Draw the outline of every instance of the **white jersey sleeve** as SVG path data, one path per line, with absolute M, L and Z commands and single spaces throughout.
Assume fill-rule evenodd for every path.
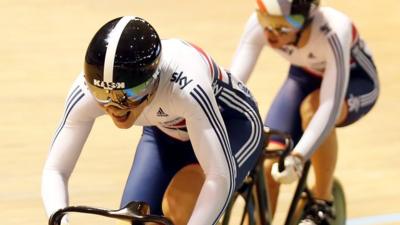
M 190 141 L 197 159 L 205 174 L 205 180 L 188 224 L 193 225 L 208 225 L 216 224 L 234 190 L 236 170 L 226 129 L 214 92 L 213 81 L 219 77 L 223 79 L 226 73 L 214 63 L 210 57 L 201 49 L 192 44 L 176 39 L 163 40 L 163 52 L 161 58 L 161 77 L 159 87 L 155 96 L 145 113 L 148 121 L 156 125 L 166 133 L 172 137 Z M 181 128 L 181 124 L 185 124 L 186 136 L 182 133 L 172 132 L 173 128 Z M 158 116 L 160 109 L 169 116 Z
M 226 204 L 234 189 L 234 179 L 233 164 L 229 140 L 227 134 L 226 129 L 217 105 L 211 88 L 199 85 L 191 93 L 193 99 L 185 114 L 187 128 L 192 145 L 196 156 L 205 174 L 205 180 L 189 223 L 191 225 L 198 225 L 215 224 L 217 219 L 221 214 Z
M 213 79 L 211 70 L 212 64 L 207 60 L 212 60 L 200 49 L 187 43 L 182 45 L 182 43 L 170 48 L 175 52 L 179 52 L 179 58 L 177 63 L 169 63 L 169 65 L 179 65 L 174 70 L 182 71 L 180 79 L 184 79 L 189 82 L 184 88 L 177 83 L 174 84 L 173 91 L 174 96 L 172 106 L 175 110 L 176 114 L 185 118 L 188 134 L 196 156 L 205 174 L 205 180 L 188 225 L 205 225 L 216 224 L 218 219 L 221 215 L 230 197 L 234 192 L 236 172 L 230 145 L 224 121 L 217 103 L 212 85 Z M 168 54 L 168 50 L 164 47 L 164 53 Z M 220 70 L 220 68 L 215 68 L 215 70 Z
M 327 9 L 325 18 L 331 18 L 327 22 L 322 24 L 320 28 L 325 37 L 326 41 L 321 43 L 326 45 L 318 47 L 326 50 L 326 66 L 324 71 L 320 92 L 320 103 L 318 109 L 307 127 L 298 143 L 294 150 L 300 152 L 307 160 L 313 153 L 325 139 L 325 138 L 331 131 L 335 125 L 336 119 L 340 114 L 349 81 L 352 38 L 352 23 L 347 16 L 333 16 L 329 15 L 331 9 Z M 335 15 L 339 12 L 332 11 Z
M 78 159 L 83 146 L 89 134 L 95 119 L 104 113 L 97 104 L 85 85 L 82 73 L 74 83 L 70 91 L 65 105 L 65 109 L 63 117 L 53 139 L 48 156 L 43 169 L 41 191 L 43 201 L 48 217 L 57 210 L 68 206 L 68 180 Z
M 245 27 L 244 33 L 243 33 L 238 46 L 234 55 L 230 69 L 232 75 L 236 77 L 240 80 L 245 83 L 247 82 L 254 68 L 258 58 L 263 48 L 266 43 L 263 33 L 263 29 L 258 22 L 256 13 L 253 13 L 248 20 Z

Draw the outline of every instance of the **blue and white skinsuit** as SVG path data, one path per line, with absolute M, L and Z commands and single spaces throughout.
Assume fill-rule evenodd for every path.
M 269 127 L 290 133 L 296 144 L 294 149 L 308 159 L 323 141 L 335 125 L 336 119 L 339 115 L 343 104 L 348 108 L 348 115 L 344 122 L 336 126 L 346 126 L 356 121 L 369 112 L 374 105 L 379 94 L 379 83 L 376 68 L 373 62 L 371 54 L 351 20 L 344 14 L 330 7 L 319 7 L 313 14 L 313 19 L 310 25 L 310 36 L 305 46 L 299 47 L 292 45 L 286 45 L 281 48 L 272 49 L 290 63 L 289 73 L 273 102 L 268 113 L 265 123 Z M 248 81 L 259 56 L 264 46 L 269 46 L 263 27 L 259 23 L 255 11 L 248 20 L 232 63 L 231 70 L 232 74 L 244 82 Z M 307 128 L 303 132 L 300 111 L 301 103 L 309 94 L 319 89 L 320 93 L 319 106 Z

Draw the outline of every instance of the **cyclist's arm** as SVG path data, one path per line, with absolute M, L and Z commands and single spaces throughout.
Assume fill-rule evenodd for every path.
M 316 112 L 308 126 L 305 130 L 303 135 L 296 147 L 295 150 L 308 159 L 324 140 L 325 138 L 331 131 L 335 125 L 336 120 L 340 113 L 348 84 L 350 69 L 350 52 L 352 35 L 351 30 L 351 21 L 344 21 L 340 29 L 336 29 L 325 36 L 327 37 L 326 46 L 321 46 L 321 48 L 327 49 L 327 64 L 323 75 L 323 79 L 320 90 L 320 104 Z
M 96 117 L 102 115 L 103 111 L 95 104 L 97 104 L 84 85 L 82 76 L 80 76 L 73 85 L 66 101 L 64 114 L 56 131 L 42 174 L 42 184 L 41 188 L 42 198 L 48 217 L 58 209 L 62 208 L 68 205 L 68 180 L 78 159 L 79 155 L 93 124 Z
M 262 28 L 259 24 L 255 12 L 250 17 L 246 25 L 238 46 L 235 53 L 232 61 L 230 70 L 232 75 L 236 77 L 245 83 L 248 81 L 263 47 L 266 42 L 263 32 Z
M 189 225 L 206 225 L 215 224 L 226 206 L 228 200 L 234 190 L 234 180 L 235 174 L 233 161 L 233 157 L 231 154 L 230 145 L 225 126 L 213 93 L 210 85 L 197 86 L 191 90 L 190 95 L 186 99 L 186 105 L 184 114 L 189 135 L 195 154 L 205 174 L 205 180 L 198 198 L 193 212 L 189 221 Z M 206 73 L 203 77 L 207 77 Z

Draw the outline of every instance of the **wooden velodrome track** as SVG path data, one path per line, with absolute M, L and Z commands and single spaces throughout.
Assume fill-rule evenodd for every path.
M 65 96 L 71 83 L 81 69 L 87 44 L 95 31 L 109 19 L 122 15 L 137 15 L 145 18 L 153 24 L 163 38 L 179 37 L 197 44 L 210 53 L 218 63 L 228 68 L 247 17 L 255 5 L 253 1 L 228 0 L 222 1 L 204 0 L 200 1 L 158 0 L 117 0 L 113 1 L 99 0 L 24 0 L 1 0 L 0 5 L 0 83 L 2 87 L 0 98 L 0 150 L 2 154 L 0 158 L 0 223 L 7 225 L 39 225 L 47 223 L 40 197 L 41 172 L 52 136 L 62 115 Z M 392 214 L 396 217 L 400 212 L 400 124 L 397 119 L 400 114 L 400 69 L 398 61 L 400 20 L 398 16 L 400 5 L 399 0 L 366 1 L 330 0 L 323 3 L 342 10 L 351 16 L 373 52 L 379 70 L 382 90 L 378 104 L 369 115 L 353 126 L 339 130 L 340 142 L 340 152 L 337 175 L 345 186 L 348 204 L 348 215 L 350 219 Z M 73 205 L 81 204 L 113 208 L 118 207 L 121 194 L 130 166 L 140 131 L 138 127 L 128 130 L 118 130 L 108 117 L 98 119 L 96 123 L 70 181 L 70 198 Z M 265 49 L 255 71 L 249 85 L 259 102 L 261 113 L 265 114 L 276 91 L 286 74 L 287 64 L 280 57 Z M 286 212 L 284 206 L 290 197 L 290 192 L 284 192 L 281 197 L 281 206 L 278 212 L 277 225 Z M 377 224 L 400 224 L 400 220 L 385 223 L 381 220 Z

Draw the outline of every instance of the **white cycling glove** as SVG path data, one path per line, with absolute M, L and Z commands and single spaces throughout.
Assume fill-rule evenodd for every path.
M 301 157 L 301 156 L 291 154 L 286 157 L 284 162 L 285 168 L 282 172 L 279 172 L 278 163 L 278 162 L 274 163 L 272 167 L 271 174 L 275 181 L 276 181 L 282 184 L 289 184 L 299 179 L 302 173 L 303 169 L 303 161 Z

